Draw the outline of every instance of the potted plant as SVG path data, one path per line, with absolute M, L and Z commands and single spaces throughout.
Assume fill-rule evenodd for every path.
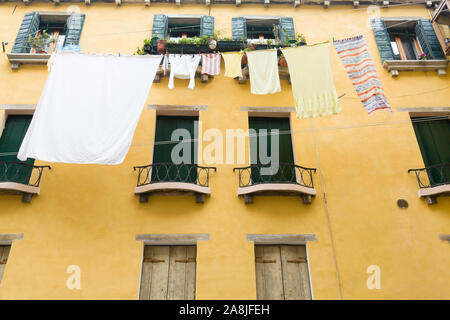
M 248 47 L 244 49 L 244 53 L 241 60 L 241 64 L 243 64 L 243 65 L 248 63 L 248 59 L 247 58 L 246 52 L 251 51 L 252 51 L 256 50 L 256 46 L 252 43 L 250 43 L 246 46 Z
M 53 38 L 44 30 L 40 33 L 34 37 L 30 36 L 29 37 L 27 41 L 27 42 L 31 47 L 31 48 L 35 49 L 36 53 L 42 53 L 46 54 L 51 43 L 54 43 L 56 39 Z
M 279 66 L 285 68 L 289 67 L 288 66 L 287 62 L 283 54 L 281 54 L 279 58 Z

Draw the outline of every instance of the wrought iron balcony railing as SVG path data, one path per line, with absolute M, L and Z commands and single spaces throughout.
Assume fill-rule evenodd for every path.
M 409 169 L 407 173 L 414 172 L 415 174 L 420 188 L 429 188 L 446 184 L 450 184 L 450 162 L 445 164 L 440 164 L 418 169 Z
M 216 167 L 206 167 L 193 164 L 184 164 L 162 163 L 155 163 L 143 166 L 135 166 L 134 170 L 138 169 L 138 176 L 137 185 L 138 187 L 154 183 L 163 182 L 179 182 L 195 184 L 204 187 L 209 187 L 210 170 L 216 171 Z
M 12 182 L 26 185 L 34 187 L 39 187 L 39 186 L 43 171 L 46 168 L 51 169 L 51 166 L 36 166 L 25 163 L 18 162 L 0 161 L 0 182 Z
M 255 164 L 246 167 L 238 168 L 234 168 L 233 171 L 239 170 L 239 187 L 246 187 L 259 184 L 278 183 L 282 183 L 295 184 L 310 188 L 314 188 L 313 178 L 312 175 L 316 170 L 315 168 L 309 168 L 290 163 L 280 163 L 277 172 L 273 175 L 262 174 L 261 170 L 270 167 L 269 165 Z

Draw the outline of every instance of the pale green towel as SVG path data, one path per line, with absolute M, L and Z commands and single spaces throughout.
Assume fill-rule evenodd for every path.
M 329 115 L 330 114 L 336 114 L 341 111 L 338 100 L 332 76 L 329 58 L 329 43 L 325 43 L 315 45 L 281 49 L 285 57 L 288 65 L 294 98 L 295 105 L 297 112 L 297 117 L 304 118 Z

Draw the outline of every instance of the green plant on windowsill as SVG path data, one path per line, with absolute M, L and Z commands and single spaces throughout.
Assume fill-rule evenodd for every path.
M 35 36 L 36 37 L 29 36 L 27 42 L 31 47 L 35 49 L 36 53 L 47 53 L 48 47 L 57 40 L 53 38 L 44 30 L 40 34 Z
M 143 55 L 148 54 L 149 50 L 152 46 L 152 42 L 153 38 L 151 39 L 144 39 L 143 42 L 143 46 L 141 47 L 137 47 L 137 51 L 134 53 L 137 55 Z M 153 37 L 156 38 L 158 37 Z

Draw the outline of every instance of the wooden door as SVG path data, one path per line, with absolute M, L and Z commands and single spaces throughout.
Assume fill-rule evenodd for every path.
M 255 245 L 255 252 L 256 283 L 257 291 L 257 300 L 311 300 L 311 294 L 309 276 L 306 253 L 306 247 L 303 245 Z
M 195 300 L 196 261 L 196 246 L 145 246 L 140 288 L 140 300 Z
M 11 246 L 12 245 L 0 245 L 0 284 L 1 284 L 3 276 L 8 258 Z

